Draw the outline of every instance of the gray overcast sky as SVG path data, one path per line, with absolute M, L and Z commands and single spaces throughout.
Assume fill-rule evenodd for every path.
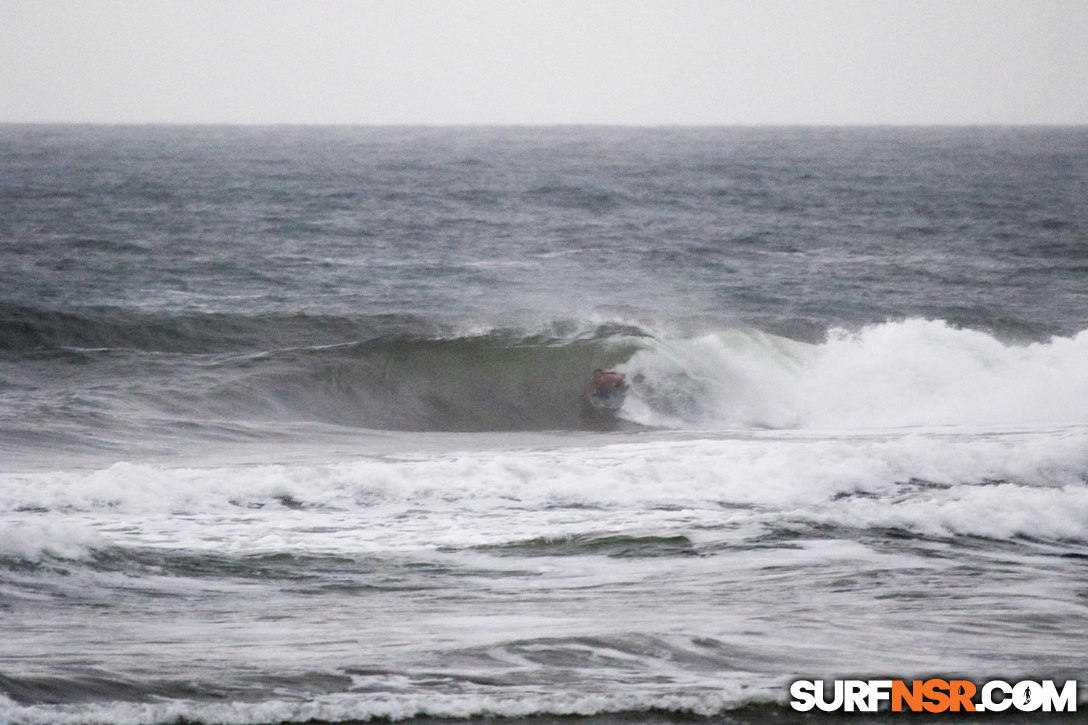
M 555 123 L 655 124 L 861 124 L 1088 123 L 1088 0 L 53 0 L 0 0 L 0 122 L 53 122 L 546 124 Z

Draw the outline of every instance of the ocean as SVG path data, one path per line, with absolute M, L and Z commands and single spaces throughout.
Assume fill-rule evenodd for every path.
M 896 713 L 799 713 L 790 705 L 793 681 L 854 679 L 1077 680 L 1082 711 L 1088 693 L 1088 128 L 462 128 L 74 126 L 4 126 L 0 139 L 0 722 L 20 725 L 370 722 L 653 723 L 927 722 Z M 584 393 L 594 368 L 620 371 L 631 387 L 614 417 L 587 409 Z M 1002 722 L 1049 721 L 1058 714 L 1006 712 Z

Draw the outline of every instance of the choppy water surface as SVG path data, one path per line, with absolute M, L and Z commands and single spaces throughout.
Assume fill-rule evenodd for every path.
M 790 718 L 788 684 L 800 678 L 1078 679 L 1085 670 L 1088 639 L 1088 132 L 1080 129 L 294 129 L 0 127 L 0 722 L 21 723 L 291 722 L 483 716 L 777 722 Z M 581 396 L 595 366 L 623 371 L 633 386 L 617 419 L 588 415 Z

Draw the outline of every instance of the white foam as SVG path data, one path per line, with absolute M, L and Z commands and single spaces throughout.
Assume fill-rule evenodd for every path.
M 104 545 L 106 541 L 89 523 L 72 517 L 49 516 L 24 517 L 9 516 L 0 519 L 0 557 L 19 559 L 26 561 L 39 562 L 47 558 L 64 559 L 78 559 L 86 557 L 90 550 Z
M 1088 539 L 1088 487 L 1082 484 L 1055 488 L 1031 488 L 1009 484 L 976 486 L 963 486 L 898 502 L 894 506 L 866 500 L 855 500 L 821 507 L 806 514 L 807 518 L 825 523 L 864 527 L 896 527 L 929 534 L 965 534 L 1003 539 L 1022 534 L 1051 539 Z
M 824 344 L 808 345 L 753 331 L 733 330 L 692 339 L 663 341 L 633 357 L 623 370 L 644 380 L 631 393 L 626 416 L 642 424 L 671 427 L 713 426 L 720 427 L 761 426 L 812 429 L 957 425 L 1088 424 L 1088 332 L 1026 345 L 1005 344 L 987 333 L 953 327 L 941 321 L 912 319 L 869 326 L 857 332 L 833 330 Z
M 1049 342 L 1009 346 L 982 332 L 954 328 L 942 322 L 909 320 L 870 327 L 854 334 L 835 332 L 827 343 L 819 347 L 814 360 L 806 370 L 800 391 L 807 425 L 819 426 L 857 424 L 877 426 L 942 425 L 1076 424 L 1088 421 L 1088 330 L 1070 338 L 1053 338 Z
M 260 702 L 205 703 L 182 700 L 144 704 L 119 702 L 98 704 L 21 706 L 0 698 L 0 720 L 11 725 L 140 725 L 176 721 L 180 719 L 240 725 L 274 722 L 401 720 L 417 717 L 453 718 L 490 717 L 518 718 L 537 715 L 580 716 L 658 710 L 690 713 L 707 717 L 754 702 L 781 700 L 788 687 L 781 678 L 766 677 L 767 687 L 751 687 L 721 676 L 712 685 L 669 694 L 649 693 L 644 685 L 639 692 L 621 692 L 614 686 L 609 693 L 571 692 L 548 694 L 521 691 L 515 695 L 379 694 L 348 693 L 319 696 L 306 701 L 272 700 Z
M 749 433 L 742 436 L 630 438 L 615 444 L 507 450 L 485 450 L 357 459 L 329 463 L 169 468 L 144 464 L 117 464 L 104 470 L 0 475 L 0 515 L 19 525 L 0 539 L 0 553 L 34 559 L 48 552 L 71 558 L 84 548 L 127 543 L 247 553 L 292 550 L 361 552 L 471 546 L 608 531 L 655 534 L 724 525 L 740 528 L 783 517 L 828 518 L 852 525 L 897 526 L 965 533 L 1088 537 L 1088 516 L 1081 516 L 1088 473 L 1088 426 L 1016 431 L 861 433 Z M 840 504 L 858 492 L 866 494 L 868 503 Z

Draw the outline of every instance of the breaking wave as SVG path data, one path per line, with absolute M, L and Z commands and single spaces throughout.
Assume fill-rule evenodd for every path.
M 887 428 L 921 426 L 999 426 L 1088 423 L 1088 369 L 1081 362 L 1088 358 L 1088 332 L 1029 344 L 1008 344 L 985 332 L 954 327 L 942 321 L 911 319 L 868 326 L 859 331 L 831 330 L 822 344 L 811 345 L 751 330 L 733 330 L 676 341 L 657 341 L 634 355 L 622 369 L 642 379 L 627 410 L 632 419 L 653 427 L 748 427 L 826 429 Z
M 0 360 L 17 363 L 0 372 L 0 386 L 28 391 L 27 410 L 48 409 L 95 422 L 139 412 L 181 421 L 312 422 L 379 430 L 438 431 L 576 430 L 602 427 L 601 419 L 586 414 L 583 396 L 592 369 L 616 368 L 633 382 L 626 406 L 604 425 L 675 429 L 858 429 L 921 426 L 1063 425 L 1088 423 L 1088 332 L 1027 344 L 1008 343 L 982 331 L 954 327 L 942 321 L 911 319 L 869 326 L 857 331 L 831 330 L 821 344 L 804 343 L 745 327 L 694 334 L 617 321 L 555 321 L 536 328 L 457 330 L 429 320 L 397 316 L 351 318 L 291 316 L 252 317 L 224 315 L 167 316 L 109 311 L 73 312 L 32 310 L 10 306 L 0 311 Z M 52 375 L 75 387 L 60 404 L 31 398 L 47 388 Z M 27 380 L 26 369 L 10 372 L 29 360 L 42 380 Z

